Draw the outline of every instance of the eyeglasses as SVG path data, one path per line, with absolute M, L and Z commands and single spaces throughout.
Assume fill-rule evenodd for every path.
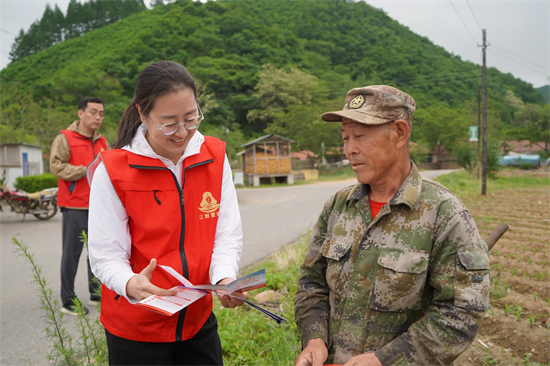
M 104 117 L 104 113 L 103 111 L 99 111 L 94 109 L 94 110 L 89 111 L 89 110 L 84 111 L 86 112 L 95 118 L 95 117 L 99 115 L 99 116 L 102 120 Z
M 168 136 L 174 134 L 179 128 L 182 124 L 186 130 L 194 130 L 198 128 L 201 123 L 204 119 L 203 113 L 198 105 L 197 106 L 199 111 L 199 115 L 188 119 L 184 122 L 180 124 L 176 122 L 167 123 L 159 127 L 153 122 L 153 124 L 163 135 Z

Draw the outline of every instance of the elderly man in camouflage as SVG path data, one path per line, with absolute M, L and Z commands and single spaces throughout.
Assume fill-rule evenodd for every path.
M 324 113 L 322 119 L 329 122 L 341 122 L 345 154 L 350 161 L 359 183 L 338 192 L 327 202 L 314 228 L 295 296 L 296 321 L 301 334 L 303 350 L 296 360 L 295 366 L 331 364 L 360 365 L 450 365 L 470 345 L 476 334 L 483 312 L 487 309 L 490 279 L 487 246 L 480 236 L 471 215 L 462 202 L 442 185 L 422 177 L 409 157 L 408 144 L 415 104 L 413 98 L 397 89 L 387 86 L 371 86 L 349 90 L 343 111 Z

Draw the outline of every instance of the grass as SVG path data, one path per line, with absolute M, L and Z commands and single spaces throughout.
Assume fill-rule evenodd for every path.
M 457 196 L 472 196 L 479 195 L 481 191 L 481 184 L 479 180 L 465 171 L 458 171 L 453 173 L 442 175 L 435 180 L 442 184 Z M 539 186 L 550 186 L 550 179 L 547 177 L 539 177 L 527 174 L 523 176 L 506 176 L 502 174 L 492 179 L 487 179 L 487 192 L 520 188 Z
M 326 181 L 330 181 L 345 180 L 349 179 L 356 178 L 356 173 L 352 170 L 351 166 L 348 166 L 329 174 L 323 174 L 322 170 L 320 172 L 318 181 L 324 182 Z
M 264 291 L 274 291 L 279 296 L 276 303 L 265 303 L 259 304 L 289 320 L 278 325 L 260 313 L 246 305 L 235 309 L 224 309 L 216 298 L 214 302 L 214 311 L 218 319 L 220 336 L 223 350 L 224 364 L 228 366 L 243 365 L 293 365 L 300 350 L 299 332 L 294 321 L 293 300 L 299 274 L 299 268 L 304 258 L 308 240 L 307 235 L 299 239 L 295 244 L 287 246 L 264 260 L 256 263 L 242 270 L 240 275 L 245 275 L 265 267 L 267 287 L 249 292 L 251 301 L 256 302 L 253 297 Z

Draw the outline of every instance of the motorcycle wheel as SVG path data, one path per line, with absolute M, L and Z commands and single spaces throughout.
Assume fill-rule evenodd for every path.
M 57 212 L 58 208 L 56 202 L 52 201 L 49 201 L 47 207 L 47 213 L 33 214 L 37 219 L 42 220 L 48 220 L 54 216 Z

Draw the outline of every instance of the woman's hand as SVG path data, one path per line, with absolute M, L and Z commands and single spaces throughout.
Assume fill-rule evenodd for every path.
M 231 297 L 218 291 L 215 291 L 222 305 L 227 308 L 234 308 L 238 306 L 243 306 L 244 302 L 233 297 Z M 239 298 L 248 299 L 248 292 L 243 292 L 238 291 L 231 293 L 231 295 Z M 225 285 L 230 283 L 235 280 L 231 278 L 225 278 L 216 283 L 219 285 Z
M 126 292 L 127 296 L 132 298 L 138 301 L 140 301 L 152 295 L 170 296 L 174 296 L 178 293 L 174 290 L 168 290 L 162 289 L 154 285 L 150 282 L 151 278 L 153 272 L 156 267 L 156 259 L 152 258 L 148 266 L 144 269 L 137 275 L 131 278 L 128 282 L 126 286 Z

